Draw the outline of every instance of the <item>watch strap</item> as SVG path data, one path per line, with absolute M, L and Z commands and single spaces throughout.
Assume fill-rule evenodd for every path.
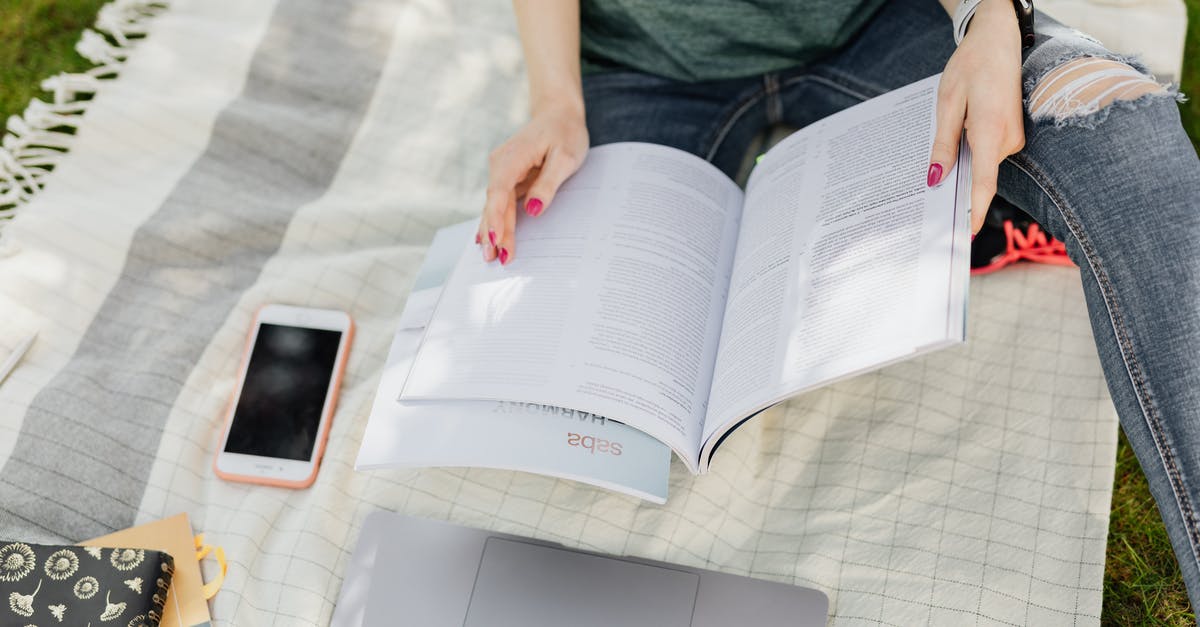
M 1032 0 L 1012 0 L 1017 17 L 1021 35 L 1022 49 L 1027 49 L 1033 46 L 1035 40 L 1034 21 L 1034 10 Z M 952 18 L 954 35 L 956 45 L 960 44 L 965 35 L 970 22 L 976 11 L 983 0 L 961 0 Z
M 1017 15 L 1021 36 L 1023 50 L 1027 50 L 1033 46 L 1035 41 L 1034 18 L 1034 9 L 1032 0 L 1013 0 L 1013 4 Z
M 966 33 L 970 21 L 979 6 L 984 0 L 961 0 L 952 18 L 953 23 L 954 37 L 956 45 L 960 45 Z

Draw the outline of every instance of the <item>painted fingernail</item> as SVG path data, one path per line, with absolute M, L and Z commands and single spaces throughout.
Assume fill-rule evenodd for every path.
M 544 208 L 543 202 L 537 198 L 531 198 L 526 203 L 525 208 L 528 215 L 535 217 L 541 214 Z
M 480 246 L 481 242 L 481 237 L 477 232 L 475 235 L 475 244 Z
M 489 230 L 488 233 L 488 239 L 490 243 L 494 246 L 496 243 L 496 238 L 494 230 Z
M 499 258 L 502 265 L 506 265 L 508 258 L 508 252 L 505 248 L 501 248 L 499 254 Z
M 932 187 L 941 181 L 943 170 L 942 165 L 938 163 L 932 163 L 929 168 L 927 179 L 927 186 Z
M 971 238 L 972 243 L 973 241 L 977 235 L 977 233 L 972 233 Z

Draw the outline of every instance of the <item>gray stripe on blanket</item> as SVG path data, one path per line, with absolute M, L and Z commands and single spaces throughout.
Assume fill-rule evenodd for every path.
M 71 360 L 35 398 L 25 417 L 14 451 L 0 474 L 0 536 L 36 542 L 78 541 L 132 525 L 144 491 L 166 420 L 191 370 L 246 288 L 255 282 L 266 260 L 275 254 L 296 208 L 321 196 L 330 184 L 370 103 L 391 43 L 393 22 L 386 9 L 391 0 L 284 0 L 276 7 L 265 35 L 254 54 L 244 89 L 217 117 L 208 146 L 155 213 L 135 232 L 123 272 L 91 323 Z

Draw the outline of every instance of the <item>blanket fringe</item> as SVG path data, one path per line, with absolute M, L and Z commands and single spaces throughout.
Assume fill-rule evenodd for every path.
M 48 175 L 68 151 L 83 114 L 104 80 L 115 78 L 123 64 L 140 39 L 146 36 L 149 19 L 166 7 L 169 0 L 114 0 L 99 9 L 93 29 L 85 29 L 75 47 L 76 51 L 95 66 L 81 73 L 63 73 L 44 80 L 40 87 L 52 95 L 50 103 L 34 97 L 21 115 L 10 116 L 0 143 L 0 256 L 13 253 L 16 249 L 5 227 L 23 205 L 27 204 L 45 186 Z

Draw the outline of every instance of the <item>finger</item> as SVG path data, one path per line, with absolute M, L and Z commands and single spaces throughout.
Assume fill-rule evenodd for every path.
M 936 128 L 927 175 L 927 186 L 931 187 L 941 182 L 946 173 L 955 166 L 966 113 L 965 100 L 949 82 L 942 82 L 939 86 L 936 114 Z
M 501 183 L 491 183 L 487 189 L 483 217 L 485 223 L 484 234 L 484 241 L 493 245 L 503 238 L 506 221 L 505 215 L 515 204 L 515 190 L 512 185 Z
M 503 214 L 506 194 L 503 190 L 499 190 L 489 187 L 481 220 L 480 235 L 483 256 L 484 260 L 489 262 L 495 259 L 497 255 L 496 246 L 498 225 L 503 223 Z
M 525 210 L 528 215 L 535 217 L 542 214 L 550 205 L 562 183 L 577 170 L 581 162 L 579 158 L 561 148 L 553 148 L 549 152 L 539 174 L 533 181 L 526 195 Z
M 498 254 L 494 247 L 506 236 L 505 230 L 508 222 L 506 215 L 515 211 L 515 195 L 517 186 L 535 165 L 533 157 L 534 150 L 527 144 L 509 141 L 491 154 L 489 168 L 489 180 L 483 215 L 484 225 L 482 229 L 481 240 L 492 247 L 484 246 L 484 259 L 490 261 Z
M 497 254 L 501 264 L 506 265 L 512 261 L 515 250 L 515 229 L 516 215 L 515 196 L 514 194 L 512 207 L 505 213 L 505 221 L 503 230 L 504 234 L 497 242 L 498 252 Z
M 507 255 L 502 249 L 505 240 L 513 236 L 513 222 L 516 210 L 516 198 L 514 189 L 507 191 L 489 191 L 489 196 L 496 196 L 495 200 L 489 198 L 488 208 L 485 212 L 484 218 L 487 223 L 483 241 L 485 245 L 485 252 L 484 257 L 487 262 L 498 258 L 505 264 Z
M 477 229 L 475 240 L 476 244 L 480 247 L 481 254 L 484 260 L 489 262 L 495 258 L 495 248 L 488 242 L 487 233 L 488 229 L 486 219 L 481 216 Z
M 971 175 L 971 232 L 973 236 L 982 229 L 986 215 L 997 188 L 998 171 L 999 165 L 1005 156 L 995 145 L 985 140 L 975 140 L 968 131 L 968 139 L 970 143 L 972 152 Z

